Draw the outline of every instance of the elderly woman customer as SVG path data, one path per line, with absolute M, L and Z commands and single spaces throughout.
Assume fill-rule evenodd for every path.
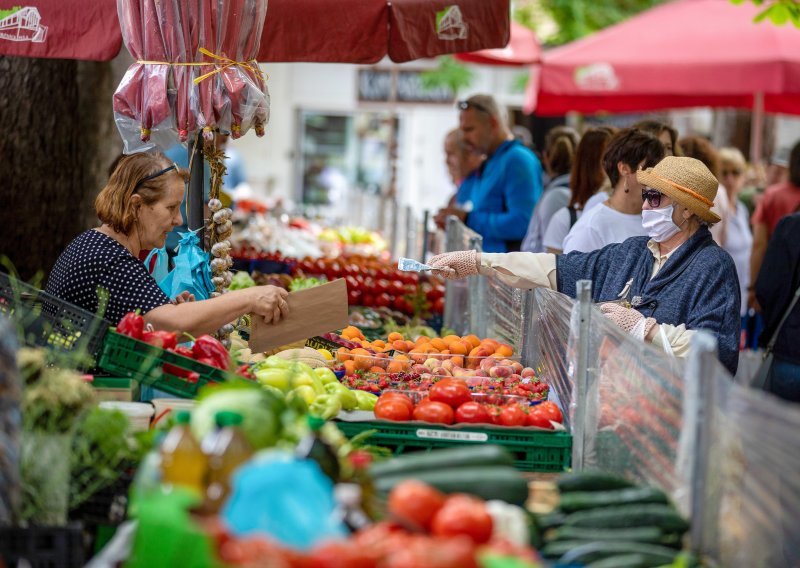
M 733 259 L 711 239 L 708 227 L 720 219 L 710 210 L 719 182 L 702 163 L 692 158 L 666 157 L 653 168 L 635 172 L 643 203 L 642 224 L 647 236 L 636 237 L 587 253 L 574 252 L 562 255 L 538 253 L 479 254 L 475 251 L 461 251 L 435 256 L 429 263 L 447 278 L 461 278 L 478 274 L 494 274 L 511 285 L 520 288 L 547 287 L 575 297 L 577 280 L 592 279 L 594 300 L 601 303 L 601 311 L 624 330 L 678 356 L 687 355 L 691 336 L 700 328 L 712 333 L 718 338 L 719 358 L 731 373 L 735 373 L 738 363 L 740 293 Z M 629 300 L 631 308 L 621 305 L 619 300 Z
M 98 310 L 98 291 L 103 289 L 109 294 L 105 317 L 115 325 L 128 312 L 139 310 L 147 323 L 158 329 L 183 331 L 196 336 L 213 332 L 245 313 L 251 313 L 263 317 L 266 322 L 276 322 L 288 313 L 287 291 L 271 286 L 261 286 L 230 292 L 208 300 L 186 303 L 167 297 L 139 259 L 140 251 L 164 246 L 168 233 L 182 222 L 180 208 L 185 188 L 186 173 L 159 153 L 138 153 L 123 157 L 95 201 L 95 208 L 102 226 L 83 232 L 71 242 L 58 259 L 49 276 L 46 291 L 91 312 Z

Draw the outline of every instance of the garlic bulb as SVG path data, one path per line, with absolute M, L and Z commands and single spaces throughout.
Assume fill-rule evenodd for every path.
M 222 208 L 222 202 L 218 199 L 210 199 L 208 203 L 208 207 L 211 212 L 214 213 L 218 211 Z
M 215 298 L 221 296 L 221 293 L 216 291 L 212 292 L 211 291 L 210 296 L 211 298 Z
M 213 274 L 220 274 L 225 271 L 227 267 L 227 263 L 225 259 L 217 258 L 211 260 L 210 264 Z
M 231 284 L 233 276 L 232 272 L 228 271 L 226 271 L 222 273 L 221 277 L 223 278 L 224 286 L 227 287 Z
M 225 280 L 223 276 L 215 276 L 211 279 L 216 288 L 220 288 L 224 286 Z
M 226 233 L 230 233 L 232 230 L 232 222 L 229 220 L 224 221 L 226 222 L 216 225 L 216 231 L 218 235 L 222 235 Z
M 213 222 L 217 224 L 221 224 L 230 219 L 232 215 L 232 210 L 229 208 L 223 208 L 213 214 Z
M 214 244 L 211 249 L 212 255 L 216 257 L 226 257 L 230 250 L 230 241 L 224 240 Z

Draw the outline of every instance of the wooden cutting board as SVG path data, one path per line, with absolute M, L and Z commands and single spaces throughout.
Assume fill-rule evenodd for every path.
M 347 293 L 347 287 L 344 279 L 338 279 L 323 285 L 291 293 L 288 295 L 289 316 L 276 324 L 266 323 L 260 316 L 252 315 L 249 345 L 253 353 L 263 352 L 272 348 L 315 336 L 342 329 L 349 324 Z

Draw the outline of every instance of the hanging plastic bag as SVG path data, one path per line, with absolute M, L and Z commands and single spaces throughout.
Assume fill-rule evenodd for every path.
M 160 283 L 169 275 L 169 258 L 165 247 L 162 248 L 152 249 L 144 261 L 145 266 L 148 271 L 155 280 Z
M 211 293 L 215 289 L 211 279 L 211 272 L 209 260 L 209 255 L 200 248 L 198 236 L 193 232 L 181 233 L 177 254 L 174 260 L 175 266 L 164 279 L 160 281 L 159 285 L 166 295 L 173 299 L 185 291 L 193 294 L 196 300 L 204 300 L 209 298 Z

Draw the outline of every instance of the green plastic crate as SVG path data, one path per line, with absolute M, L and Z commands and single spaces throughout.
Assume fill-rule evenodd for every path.
M 97 401 L 122 401 L 135 402 L 139 400 L 140 394 L 140 389 L 139 384 L 135 379 L 128 377 L 116 377 L 94 376 L 91 385 L 95 390 Z
M 233 376 L 219 369 L 198 362 L 194 360 L 109 330 L 106 336 L 98 366 L 106 372 L 123 377 L 133 378 L 141 384 L 147 385 L 182 398 L 194 398 L 201 387 L 209 383 L 222 383 Z M 197 373 L 199 377 L 196 382 L 180 375 L 191 372 Z
M 572 435 L 567 432 L 547 432 L 515 428 L 483 427 L 472 425 L 465 427 L 452 428 L 430 424 L 389 422 L 385 421 L 368 421 L 360 422 L 336 421 L 338 428 L 349 438 L 365 431 L 376 430 L 368 439 L 368 443 L 389 448 L 396 454 L 463 446 L 471 444 L 495 444 L 503 447 L 514 456 L 515 466 L 519 471 L 558 472 L 567 470 L 571 464 Z

